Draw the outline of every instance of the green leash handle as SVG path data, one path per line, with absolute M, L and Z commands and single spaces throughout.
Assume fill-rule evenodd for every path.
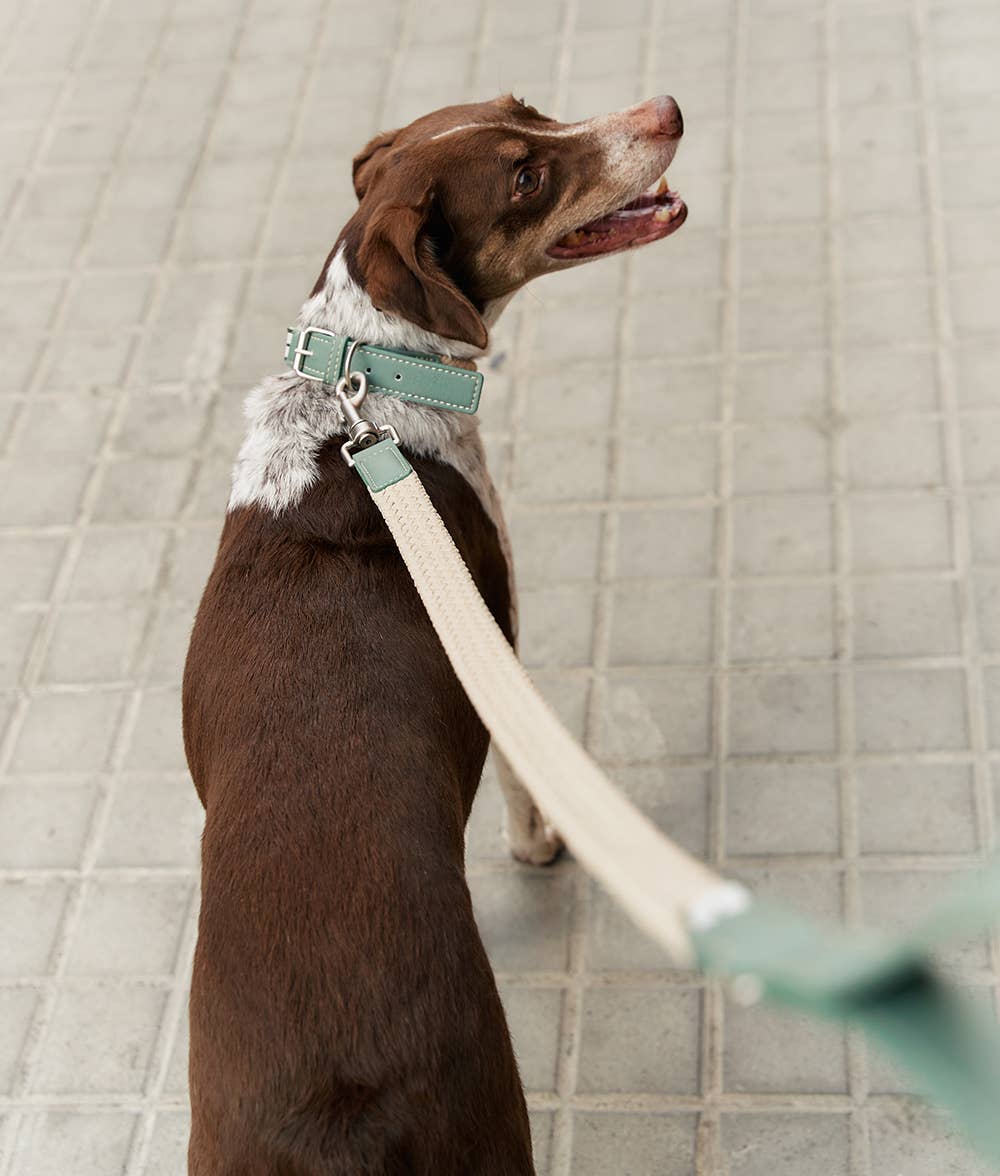
M 912 1075 L 921 1094 L 950 1112 L 981 1153 L 1000 1169 L 1000 1027 L 994 1017 L 980 1009 L 936 972 L 929 956 L 930 948 L 980 930 L 1000 919 L 1000 864 L 994 863 L 965 880 L 951 900 L 922 922 L 910 937 L 891 941 L 867 931 L 852 932 L 816 923 L 765 903 L 753 903 L 740 912 L 716 920 L 711 926 L 691 929 L 699 967 L 708 973 L 733 980 L 735 992 L 829 1020 L 856 1026 Z

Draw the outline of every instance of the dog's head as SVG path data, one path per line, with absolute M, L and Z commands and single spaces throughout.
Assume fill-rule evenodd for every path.
M 485 348 L 488 334 L 483 315 L 490 304 L 504 299 L 535 276 L 666 237 L 683 223 L 687 210 L 681 198 L 668 189 L 664 175 L 684 130 L 680 111 L 672 98 L 662 96 L 613 114 L 573 124 L 558 123 L 509 95 L 489 102 L 445 108 L 373 139 L 353 161 L 353 179 L 360 206 L 342 236 L 349 271 L 377 307 L 446 338 Z

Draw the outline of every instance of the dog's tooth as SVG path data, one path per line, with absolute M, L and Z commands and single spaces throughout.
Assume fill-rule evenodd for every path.
M 663 174 L 660 178 L 656 186 L 655 195 L 659 196 L 666 192 L 668 189 L 666 174 Z
M 674 211 L 671 206 L 666 206 L 657 209 L 654 214 L 653 219 L 658 222 L 664 223 L 673 219 Z

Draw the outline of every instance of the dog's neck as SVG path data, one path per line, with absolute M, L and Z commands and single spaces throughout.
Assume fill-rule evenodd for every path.
M 321 288 L 305 302 L 299 315 L 298 326 L 320 327 L 351 338 L 383 347 L 415 352 L 439 357 L 445 362 L 475 369 L 474 357 L 485 356 L 486 351 L 460 341 L 447 339 L 394 315 L 377 310 L 362 285 L 350 275 L 344 248 L 341 244 L 328 261 Z M 504 298 L 488 304 L 483 316 L 489 328 L 493 325 L 509 299 Z

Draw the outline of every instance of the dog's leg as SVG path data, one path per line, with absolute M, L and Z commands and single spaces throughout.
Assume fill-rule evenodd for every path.
M 516 860 L 533 865 L 548 865 L 555 861 L 562 851 L 564 844 L 557 832 L 547 823 L 527 790 L 514 773 L 505 757 L 494 746 L 492 753 L 500 786 L 505 799 L 506 811 L 504 832 L 512 855 Z

